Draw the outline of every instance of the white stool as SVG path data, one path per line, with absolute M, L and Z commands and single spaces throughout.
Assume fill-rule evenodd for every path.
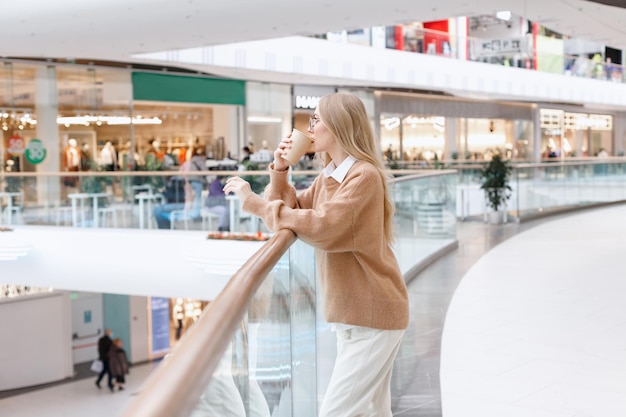
M 10 208 L 6 207 L 4 210 L 5 224 L 23 224 L 22 207 L 20 206 L 13 206 Z
M 1 203 L 0 206 L 0 222 L 2 222 L 2 217 L 4 217 L 4 223 L 8 225 L 14 224 L 18 224 L 23 223 L 22 209 L 23 205 L 23 192 L 9 192 L 4 194 L 7 196 L 6 206 L 3 211 Z
M 122 206 L 117 206 L 111 205 L 107 207 L 99 208 L 98 207 L 98 211 L 97 215 L 100 216 L 99 220 L 99 224 L 105 226 L 109 218 L 111 219 L 113 228 L 118 228 L 117 216 L 117 212 L 120 211 L 122 215 L 122 219 L 123 221 L 122 225 L 126 225 L 126 213 L 125 215 L 126 208 Z
M 217 225 L 219 221 L 220 217 L 218 214 L 209 211 L 204 208 L 201 213 L 202 223 L 202 230 L 217 230 Z M 207 227 L 208 224 L 208 229 Z
M 107 208 L 98 209 L 98 211 L 97 215 L 100 216 L 99 223 L 99 224 L 103 226 L 107 226 L 109 218 L 111 218 L 113 227 L 117 229 L 117 211 L 116 209 L 111 207 L 107 207 Z
M 188 222 L 191 217 L 191 210 L 175 210 L 169 213 L 170 227 L 171 231 L 175 229 L 175 223 L 181 221 L 184 223 L 184 230 L 188 230 L 189 226 Z
M 60 226 L 62 221 L 63 225 L 67 225 L 65 224 L 71 224 L 72 220 L 72 207 L 70 206 L 59 206 L 55 208 L 56 212 L 56 226 Z

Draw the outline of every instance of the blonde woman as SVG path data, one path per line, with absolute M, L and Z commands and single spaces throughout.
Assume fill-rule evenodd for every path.
M 391 247 L 392 241 L 393 206 L 390 200 L 382 159 L 363 104 L 355 95 L 338 93 L 323 97 L 310 121 L 309 129 L 316 154 L 324 151 L 328 164 L 310 187 L 298 195 L 288 181 L 289 162 L 281 157 L 291 146 L 291 137 L 284 138 L 274 153 L 275 160 L 270 166 L 270 183 L 265 191 L 265 200 L 253 193 L 248 183 L 238 177 L 230 178 L 223 189 L 227 193 L 233 192 L 242 201 L 244 210 L 262 218 L 269 230 L 290 229 L 302 240 L 315 247 L 326 321 L 335 325 L 337 334 L 337 356 L 330 382 L 320 408 L 320 416 L 391 416 L 390 383 L 394 360 L 409 319 L 409 304 L 405 283 Z

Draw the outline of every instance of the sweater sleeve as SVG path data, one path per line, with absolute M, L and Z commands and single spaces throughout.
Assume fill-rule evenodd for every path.
M 273 163 L 269 165 L 270 177 L 270 182 L 264 191 L 264 197 L 266 201 L 281 200 L 290 207 L 296 207 L 297 205 L 296 193 L 294 187 L 291 186 L 288 181 L 288 170 L 280 171 L 275 170 Z
M 355 247 L 355 239 L 354 230 L 355 222 L 368 222 L 368 214 L 374 206 L 382 204 L 382 187 L 380 183 L 381 177 L 374 173 L 360 170 L 356 175 L 349 175 L 338 188 L 331 198 L 322 201 L 313 208 L 297 208 L 291 207 L 281 200 L 266 201 L 255 195 L 251 195 L 243 202 L 243 209 L 262 218 L 269 229 L 275 231 L 286 228 L 295 232 L 299 238 L 317 248 L 330 252 L 340 252 L 353 251 Z M 319 176 L 309 192 L 315 195 L 315 188 L 321 180 Z M 334 181 L 332 178 L 325 181 Z

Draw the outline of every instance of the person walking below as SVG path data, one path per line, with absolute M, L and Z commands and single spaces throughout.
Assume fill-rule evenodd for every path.
M 101 389 L 100 383 L 106 373 L 108 377 L 108 385 L 111 390 L 113 386 L 112 381 L 112 377 L 109 365 L 109 351 L 112 345 L 112 341 L 110 337 L 112 333 L 111 329 L 107 328 L 104 335 L 99 339 L 98 344 L 98 356 L 103 365 L 102 370 L 99 374 L 95 383 L 98 388 Z
M 228 179 L 223 191 L 235 194 L 242 202 L 243 210 L 261 217 L 270 230 L 290 229 L 303 241 L 314 247 L 326 320 L 335 327 L 337 336 L 337 356 L 329 384 L 320 408 L 319 417 L 361 416 L 392 417 L 390 388 L 393 365 L 403 334 L 409 323 L 409 305 L 407 289 L 393 250 L 393 209 L 382 158 L 363 103 L 353 94 L 336 93 L 322 97 L 310 121 L 309 129 L 315 153 L 325 152 L 326 167 L 309 188 L 297 194 L 295 188 L 289 184 L 289 162 L 281 157 L 291 146 L 291 136 L 284 137 L 274 152 L 274 162 L 269 166 L 270 182 L 262 198 L 251 191 L 250 185 L 238 176 Z
M 125 375 L 129 373 L 128 364 L 126 353 L 122 346 L 122 340 L 118 338 L 115 338 L 109 352 L 109 360 L 111 373 L 115 380 L 113 385 L 117 386 L 120 391 L 124 389 L 125 379 Z M 110 386 L 111 391 L 114 392 L 114 386 Z

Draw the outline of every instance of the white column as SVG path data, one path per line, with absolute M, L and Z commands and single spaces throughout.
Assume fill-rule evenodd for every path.
M 626 113 L 620 112 L 615 114 L 613 122 L 614 148 L 613 155 L 618 155 L 623 154 L 626 149 Z
M 468 59 L 468 17 L 464 16 L 455 19 L 451 19 L 451 22 L 456 20 L 455 31 L 456 29 L 455 49 L 453 57 L 457 59 L 464 60 Z
M 214 142 L 218 137 L 223 137 L 225 142 L 226 152 L 230 151 L 232 156 L 238 155 L 239 151 L 244 145 L 240 145 L 245 142 L 245 136 L 243 136 L 242 127 L 242 109 L 238 111 L 238 106 L 216 106 L 213 107 L 213 138 Z
M 41 66 L 36 69 L 35 84 L 35 112 L 37 116 L 36 134 L 38 139 L 42 141 L 46 150 L 46 157 L 43 162 L 37 165 L 37 172 L 60 172 L 60 146 L 58 125 L 56 121 L 58 113 L 58 106 L 56 72 L 55 66 Z M 38 203 L 43 203 L 46 199 L 51 205 L 60 198 L 60 179 L 57 177 L 38 177 L 37 192 Z
M 541 145 L 541 130 L 540 109 L 538 106 L 534 106 L 533 115 L 531 130 L 532 146 L 533 151 L 532 152 L 531 162 L 539 162 L 541 158 L 541 151 L 542 153 Z
M 451 160 L 453 152 L 459 153 L 458 149 L 457 140 L 457 118 L 450 117 L 446 117 L 445 122 L 445 141 L 443 159 L 446 160 Z

